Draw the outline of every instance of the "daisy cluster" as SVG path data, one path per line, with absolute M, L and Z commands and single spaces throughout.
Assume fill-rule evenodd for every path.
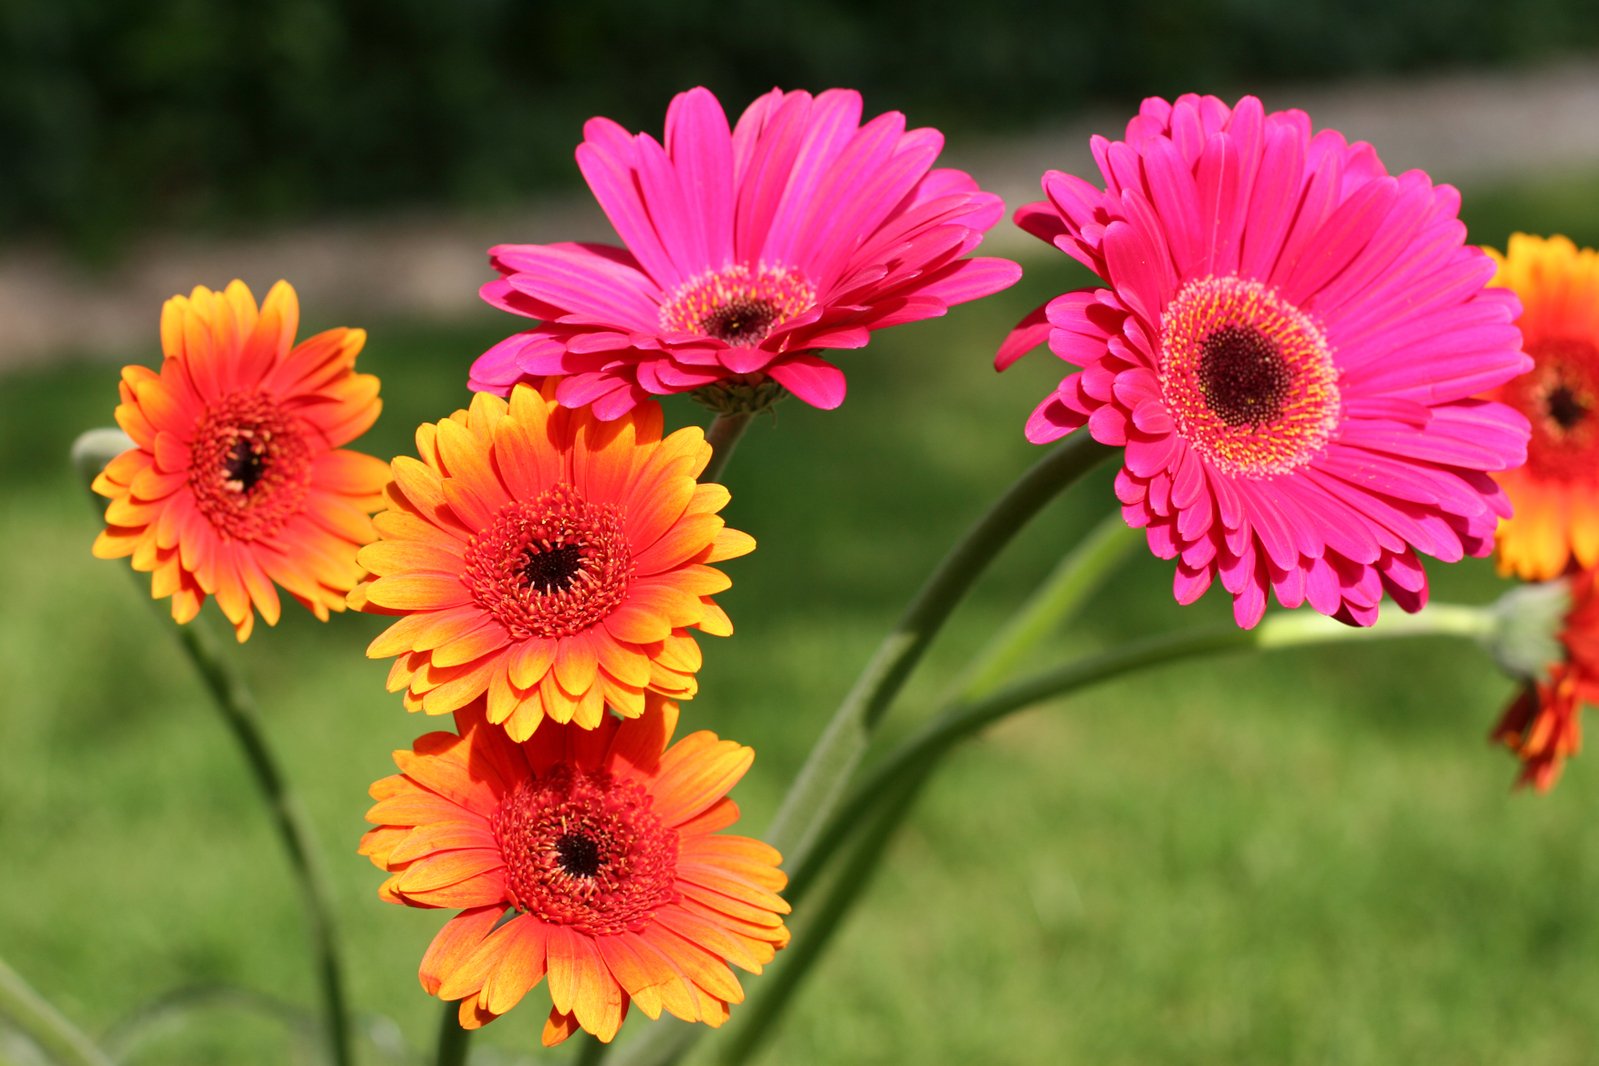
M 161 317 L 162 369 L 127 368 L 117 418 L 134 443 L 94 483 L 111 502 L 95 554 L 130 558 L 181 623 L 213 595 L 242 639 L 279 615 L 278 586 L 322 617 L 348 605 L 391 620 L 367 654 L 394 660 L 388 681 L 406 709 L 451 718 L 395 756 L 399 772 L 376 783 L 361 851 L 385 872 L 385 901 L 452 911 L 421 962 L 420 983 L 474 1029 L 511 1010 L 541 981 L 549 992 L 546 1045 L 582 1029 L 609 1042 L 631 1008 L 719 1026 L 744 993 L 731 967 L 757 973 L 788 940 L 779 854 L 763 842 L 723 832 L 739 818 L 728 792 L 751 765 L 751 750 L 701 730 L 672 741 L 702 661 L 696 634 L 727 636 L 734 627 L 714 598 L 731 584 L 719 565 L 753 550 L 754 539 L 724 523 L 729 491 L 704 476 L 715 450 L 697 427 L 667 433 L 656 397 L 687 392 L 727 418 L 745 418 L 785 395 L 830 410 L 846 397 L 836 353 L 865 346 L 874 330 L 933 317 L 1016 282 L 1016 263 L 971 255 L 1004 208 L 963 171 L 935 167 L 943 137 L 892 112 L 866 120 L 856 92 L 770 92 L 732 122 L 709 91 L 695 88 L 671 102 L 662 141 L 597 117 L 587 125 L 576 162 L 623 243 L 497 245 L 484 300 L 530 323 L 472 363 L 470 405 L 416 431 L 416 453 L 385 464 L 342 448 L 377 417 L 377 381 L 352 369 L 364 334 L 336 329 L 296 344 L 297 300 L 281 282 L 259 308 L 243 284 L 172 299 Z M 1148 99 L 1120 139 L 1094 138 L 1097 180 L 1051 171 L 1016 223 L 1094 272 L 1096 285 L 1050 299 L 997 347 L 1001 370 L 1041 344 L 1072 367 L 1024 425 L 1036 444 L 1086 432 L 1120 463 L 1113 488 L 1123 516 L 1174 569 L 1173 596 L 1187 604 L 1219 584 L 1240 627 L 1255 627 L 1271 601 L 1370 626 L 1384 597 L 1413 612 L 1428 601 L 1423 556 L 1447 562 L 1499 550 L 1504 571 L 1545 580 L 1599 563 L 1594 413 L 1599 404 L 1599 260 L 1565 241 L 1516 236 L 1503 256 L 1467 244 L 1456 191 L 1418 171 L 1390 175 L 1372 148 L 1256 100 Z M 1496 734 L 1525 759 L 1527 780 L 1546 788 L 1577 743 L 1576 705 L 1599 694 L 1592 578 L 1584 576 L 1564 625 L 1566 655 L 1511 708 Z

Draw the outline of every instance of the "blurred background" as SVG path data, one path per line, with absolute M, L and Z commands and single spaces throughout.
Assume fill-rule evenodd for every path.
M 341 324 L 370 330 L 361 367 L 384 378 L 385 416 L 358 448 L 386 457 L 408 451 L 414 427 L 466 403 L 465 367 L 518 323 L 478 302 L 488 244 L 609 238 L 571 160 L 584 120 L 598 113 L 658 135 L 671 94 L 704 83 L 735 113 L 767 88 L 858 87 L 871 114 L 894 109 L 947 133 L 946 164 L 967 168 L 1016 207 L 1051 166 L 1089 175 L 1087 135 L 1117 133 L 1145 94 L 1252 92 L 1375 145 L 1392 170 L 1417 165 L 1462 188 L 1472 240 L 1500 246 L 1515 228 L 1599 243 L 1599 19 L 1582 0 L 1274 4 L 1256 0 L 1091 5 L 702 2 L 585 4 L 148 0 L 0 0 L 0 658 L 10 683 L 0 708 L 0 955 L 79 1024 L 144 1064 L 311 1062 L 315 1049 L 273 1005 L 303 1009 L 312 993 L 296 896 L 238 756 L 126 567 L 89 558 L 96 521 L 65 460 L 77 433 L 110 422 L 120 363 L 157 364 L 159 302 L 170 294 L 243 276 L 259 296 L 280 276 L 300 289 L 304 334 Z M 1192 663 L 1115 684 L 1012 720 L 951 760 L 761 1063 L 1590 1063 L 1599 1040 L 1599 851 L 1588 814 L 1599 799 L 1599 765 L 1578 759 L 1551 796 L 1511 794 L 1514 762 L 1484 740 L 1513 689 L 1472 646 L 1431 640 Z M 729 566 L 733 639 L 702 638 L 707 662 L 684 721 L 756 746 L 757 765 L 738 792 L 748 833 L 760 833 L 816 734 L 902 605 L 948 544 L 1033 457 L 1021 423 L 1064 368 L 1043 352 L 996 378 L 990 356 L 1011 323 L 1084 276 L 1004 222 L 984 247 L 1024 262 L 1018 287 L 937 321 L 889 330 L 845 360 L 851 396 L 837 413 L 788 404 L 754 426 L 728 472 L 730 524 L 755 534 L 761 549 Z M 290 777 L 304 792 L 338 888 L 343 941 L 371 1064 L 430 1047 L 439 1011 L 416 988 L 415 964 L 443 917 L 378 903 L 379 874 L 354 853 L 369 782 L 393 771 L 387 754 L 436 724 L 404 714 L 363 652 L 377 620 L 340 617 L 324 628 L 299 611 L 239 649 Z M 1106 470 L 1043 514 L 977 587 L 886 726 L 904 734 L 1059 555 L 1112 506 Z M 1139 552 L 1035 666 L 1153 632 L 1230 623 L 1225 601 L 1172 604 L 1169 566 Z M 475 1063 L 567 1061 L 538 1048 L 539 996 L 482 1033 Z M 1484 603 L 1505 589 L 1485 560 L 1432 569 L 1435 598 Z M 0 1062 L 38 1060 L 0 1032 Z M 672 402 L 673 425 L 704 420 L 692 404 Z

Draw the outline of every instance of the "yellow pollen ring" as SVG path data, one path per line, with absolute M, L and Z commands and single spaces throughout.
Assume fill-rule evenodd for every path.
M 1252 278 L 1210 276 L 1189 281 L 1163 313 L 1160 326 L 1159 372 L 1164 400 L 1181 436 L 1220 472 L 1231 477 L 1267 478 L 1289 473 L 1307 463 L 1324 448 L 1341 421 L 1338 371 L 1323 330 L 1309 315 L 1281 298 L 1274 288 Z
M 699 275 L 672 291 L 660 307 L 660 325 L 665 332 L 707 335 L 735 347 L 758 347 L 771 330 L 810 309 L 815 303 L 815 290 L 801 274 L 784 267 L 761 264 L 753 270 L 739 263 Z

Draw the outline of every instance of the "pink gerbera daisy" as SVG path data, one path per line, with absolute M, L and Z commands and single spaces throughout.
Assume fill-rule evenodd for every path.
M 1474 398 L 1528 368 L 1514 321 L 1520 306 L 1508 290 L 1486 288 L 1496 268 L 1483 251 L 1465 245 L 1456 191 L 1415 170 L 1391 177 L 1367 143 L 1350 144 L 1333 129 L 1314 133 L 1302 111 L 1265 113 L 1259 100 L 1245 96 L 1234 109 L 1213 97 L 1187 95 L 1173 103 L 1147 99 L 1122 141 L 1092 140 L 1106 189 L 1055 171 L 1042 179 L 1046 200 L 1019 209 L 1017 223 L 1090 267 L 1109 287 L 1063 294 L 1025 320 L 998 353 L 1000 369 L 1046 338 L 1056 355 L 1079 366 L 1031 416 L 1026 435 L 1043 444 L 1085 425 L 1096 440 L 1126 449 L 1115 488 L 1128 524 L 1144 528 L 1155 555 L 1178 560 L 1173 592 L 1182 604 L 1200 597 L 1218 574 L 1242 627 L 1258 623 L 1270 593 L 1286 607 L 1302 604 L 1356 625 L 1372 623 L 1385 590 L 1408 612 L 1425 604 L 1427 585 L 1417 552 L 1448 561 L 1488 554 L 1507 500 L 1488 474 L 1523 462 L 1529 430 L 1526 419 L 1505 405 Z
M 649 396 L 693 392 L 717 410 L 758 410 L 786 390 L 815 406 L 831 410 L 845 397 L 845 375 L 816 351 L 863 347 L 873 329 L 943 315 L 949 306 L 997 292 L 1018 280 L 1021 268 L 1006 259 L 964 258 L 999 219 L 1004 205 L 960 170 L 931 169 L 944 140 L 936 129 L 905 130 L 905 116 L 893 111 L 861 124 L 862 100 L 854 91 L 768 93 L 753 104 L 733 127 L 710 91 L 700 87 L 675 97 L 668 111 L 664 146 L 647 134 L 632 135 L 607 118 L 591 119 L 576 154 L 581 171 L 627 248 L 572 243 L 496 246 L 489 255 L 503 277 L 481 290 L 490 304 L 542 322 L 488 350 L 471 368 L 471 388 L 505 395 L 518 380 L 558 377 L 557 401 L 613 419 Z

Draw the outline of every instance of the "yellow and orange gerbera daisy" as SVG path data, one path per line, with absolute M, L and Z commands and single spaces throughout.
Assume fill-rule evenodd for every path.
M 345 607 L 347 594 L 364 573 L 355 561 L 356 549 L 374 538 L 369 513 L 380 505 L 388 468 L 374 457 L 339 448 L 371 427 L 380 410 L 378 378 L 352 369 L 366 337 L 362 329 L 331 329 L 295 345 L 300 305 L 289 284 L 278 281 L 259 309 L 248 287 L 235 279 L 219 294 L 201 286 L 166 301 L 160 328 L 164 359 L 159 373 L 138 365 L 123 368 L 116 419 L 136 445 L 112 460 L 92 484 L 94 491 L 109 498 L 105 528 L 92 548 L 98 558 L 130 557 L 135 570 L 152 573 L 152 596 L 172 599 L 172 615 L 179 623 L 191 621 L 207 597 L 213 595 L 242 643 L 251 634 L 256 611 L 270 625 L 281 616 L 275 582 L 322 619 Z
M 642 714 L 646 689 L 681 698 L 693 694 L 701 654 L 687 627 L 715 635 L 729 635 L 732 624 L 710 596 L 730 586 L 727 577 L 709 564 L 745 554 L 755 546 L 751 537 L 725 527 L 717 513 L 730 500 L 726 488 L 695 482 L 712 454 L 699 428 L 662 435 L 661 408 L 647 403 L 617 421 L 601 422 L 586 410 L 569 411 L 525 384 L 506 400 L 480 392 L 467 410 L 417 430 L 418 459 L 394 459 L 387 509 L 374 518 L 380 541 L 361 550 L 359 561 L 374 577 L 353 592 L 350 602 L 369 612 L 404 616 L 369 645 L 370 657 L 398 656 L 390 675 L 390 690 L 404 690 L 407 708 L 437 714 L 451 712 L 487 693 L 487 717 L 519 741 L 531 736 L 544 717 L 592 728 L 600 724 L 607 704 L 626 718 Z
M 1514 509 L 1513 517 L 1501 521 L 1496 532 L 1499 571 L 1528 580 L 1548 580 L 1561 574 L 1573 563 L 1584 568 L 1599 565 L 1599 253 L 1577 247 L 1566 237 L 1542 238 L 1518 233 L 1511 236 L 1505 256 L 1488 249 L 1499 265 L 1494 284 L 1512 289 L 1524 304 L 1519 323 L 1534 368 L 1489 394 L 1527 415 L 1532 427 L 1525 466 L 1493 475 L 1502 483 Z
M 652 1019 L 664 1012 L 719 1027 L 744 994 L 728 962 L 756 974 L 788 940 L 778 853 L 763 842 L 718 832 L 737 821 L 738 808 L 726 794 L 753 762 L 751 749 L 699 731 L 668 747 L 678 716 L 676 703 L 651 693 L 643 716 L 623 721 L 610 714 L 593 730 L 549 723 L 521 744 L 485 720 L 481 698 L 456 714 L 456 732 L 428 733 L 394 758 L 402 773 L 377 781 L 360 851 L 391 875 L 379 889 L 382 899 L 418 907 L 462 909 L 436 934 L 421 963 L 420 980 L 428 994 L 459 1001 L 460 1024 L 477 1029 L 513 1007 L 543 978 L 553 1005 L 542 1035 L 545 1045 L 558 1044 L 580 1027 L 605 1042 L 614 1038 L 632 1002 Z

